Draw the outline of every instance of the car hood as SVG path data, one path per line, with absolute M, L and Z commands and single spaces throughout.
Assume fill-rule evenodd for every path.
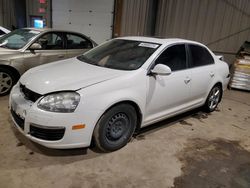
M 23 74 L 23 75 L 20 79 L 20 83 L 24 85 L 29 89 L 35 92 L 43 95 L 49 93 L 57 91 L 74 90 L 78 90 L 78 89 L 86 87 L 118 77 L 128 73 L 128 71 L 123 71 L 100 67 L 79 61 L 77 58 L 72 58 L 36 67 L 30 70 Z

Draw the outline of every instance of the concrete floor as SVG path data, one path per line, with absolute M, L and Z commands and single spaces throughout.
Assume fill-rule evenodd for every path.
M 206 114 L 198 110 L 193 111 L 169 120 L 161 122 L 141 131 L 127 146 L 120 150 L 112 153 L 103 154 L 89 149 L 57 150 L 47 149 L 31 142 L 24 137 L 13 128 L 7 107 L 8 101 L 8 97 L 0 97 L 0 187 L 21 187 L 25 188 L 30 187 L 68 187 L 72 188 L 83 187 L 103 188 L 118 187 L 186 187 L 190 188 L 201 187 L 236 187 L 250 188 L 250 93 L 240 91 L 230 90 L 225 93 L 223 100 L 216 111 L 211 114 Z

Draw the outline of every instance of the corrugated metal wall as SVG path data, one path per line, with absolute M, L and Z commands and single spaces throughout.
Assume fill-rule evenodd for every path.
M 13 28 L 12 27 L 12 25 L 16 26 L 16 21 L 13 9 L 14 9 L 14 0 L 0 0 L 0 25 L 5 27 L 9 29 Z
M 154 24 L 152 21 L 154 18 L 153 7 L 154 9 L 154 1 L 150 0 L 124 0 L 123 2 L 121 30 L 121 36 L 128 35 L 152 35 L 152 33 L 154 29 Z
M 121 34 L 123 35 L 148 35 L 166 37 L 175 37 L 195 40 L 203 43 L 209 46 L 214 51 L 223 52 L 228 61 L 232 62 L 234 55 L 228 55 L 231 53 L 236 53 L 242 43 L 246 40 L 250 40 L 250 0 L 157 0 L 141 0 L 137 1 L 131 0 L 124 0 L 123 5 L 122 27 Z M 156 8 L 157 15 L 156 16 L 155 23 L 150 23 L 154 20 L 149 20 L 151 15 L 150 4 L 157 1 L 158 5 Z M 148 32 L 148 27 L 155 25 L 154 32 L 152 33 Z
M 250 40 L 250 0 L 159 0 L 159 9 L 157 17 L 156 30 L 155 35 L 167 37 L 178 37 L 196 40 L 208 45 L 211 48 L 216 51 L 220 51 L 233 52 L 237 51 L 244 40 Z

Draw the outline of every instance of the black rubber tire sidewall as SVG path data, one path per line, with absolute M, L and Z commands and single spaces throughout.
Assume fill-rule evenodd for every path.
M 18 79 L 18 76 L 16 75 L 10 70 L 8 68 L 0 67 L 0 74 L 2 72 L 7 74 L 11 77 L 12 81 L 12 85 L 9 90 L 4 93 L 0 94 L 0 96 L 4 96 L 9 94 L 13 86 L 17 83 Z
M 95 146 L 100 150 L 104 152 L 108 152 L 117 150 L 121 148 L 127 144 L 131 138 L 135 130 L 137 121 L 137 115 L 135 110 L 134 107 L 128 104 L 120 104 L 113 107 L 103 114 L 96 126 L 94 132 L 94 136 Z M 106 132 L 105 130 L 107 126 L 107 123 L 110 119 L 111 117 L 120 112 L 125 113 L 129 119 L 130 125 L 128 132 L 127 137 L 123 137 L 123 141 L 119 143 L 115 144 L 111 144 L 107 139 L 106 136 Z

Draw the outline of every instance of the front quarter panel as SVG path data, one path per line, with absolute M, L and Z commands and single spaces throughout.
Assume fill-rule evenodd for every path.
M 18 71 L 21 76 L 25 71 L 25 68 L 22 63 L 22 58 L 16 58 L 18 59 L 5 60 L 1 61 L 0 59 L 0 67 L 1 65 L 8 66 L 12 67 Z
M 140 69 L 127 74 L 118 78 L 113 79 L 84 88 L 78 91 L 81 96 L 81 100 L 76 110 L 79 111 L 84 111 L 84 109 L 89 108 L 87 110 L 100 112 L 100 114 L 96 114 L 95 120 L 96 118 L 95 125 L 99 119 L 105 111 L 109 109 L 112 106 L 118 103 L 126 101 L 130 101 L 136 103 L 140 110 L 143 115 L 145 110 L 146 96 L 146 70 Z

